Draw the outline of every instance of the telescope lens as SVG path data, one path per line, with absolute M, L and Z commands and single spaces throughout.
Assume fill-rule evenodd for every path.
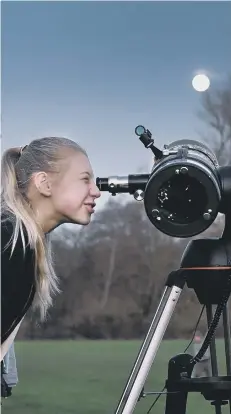
M 195 178 L 182 174 L 173 176 L 171 179 L 163 183 L 159 190 L 157 198 L 158 198 L 157 205 L 160 210 L 161 208 L 162 217 L 170 221 L 181 224 L 189 224 L 199 219 L 205 210 L 208 202 L 207 196 L 203 185 Z

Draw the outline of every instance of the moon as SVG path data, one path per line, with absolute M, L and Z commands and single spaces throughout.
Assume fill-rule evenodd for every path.
M 195 90 L 199 92 L 203 92 L 207 90 L 210 86 L 210 80 L 207 75 L 203 74 L 199 74 L 195 76 L 194 77 L 192 81 L 192 85 Z

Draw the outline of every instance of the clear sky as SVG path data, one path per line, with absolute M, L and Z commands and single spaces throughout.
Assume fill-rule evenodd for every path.
M 200 107 L 201 94 L 196 92 L 191 85 L 192 77 L 202 68 L 211 78 L 211 88 L 217 86 L 231 70 L 231 2 L 130 2 L 64 2 L 46 1 L 38 2 L 2 1 L 2 131 L 3 137 L 2 148 L 23 145 L 35 138 L 48 135 L 63 135 L 75 140 L 85 147 L 88 153 L 96 176 L 122 175 L 136 172 L 150 163 L 151 153 L 145 149 L 134 134 L 135 125 L 143 124 L 152 131 L 159 146 L 177 139 L 190 138 L 198 139 L 197 131 L 201 124 L 196 115 Z

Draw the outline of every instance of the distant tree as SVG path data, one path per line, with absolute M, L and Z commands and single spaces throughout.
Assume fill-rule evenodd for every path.
M 214 90 L 215 89 L 210 89 L 202 95 L 202 108 L 198 114 L 200 119 L 205 123 L 207 128 L 205 133 L 202 138 L 215 152 L 220 165 L 227 165 L 231 163 L 231 75 L 223 85 L 223 86 Z

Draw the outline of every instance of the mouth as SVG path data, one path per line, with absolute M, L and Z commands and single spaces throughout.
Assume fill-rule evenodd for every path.
M 89 213 L 92 213 L 90 214 L 94 213 L 94 207 L 97 205 L 94 203 L 85 203 L 85 205 Z

